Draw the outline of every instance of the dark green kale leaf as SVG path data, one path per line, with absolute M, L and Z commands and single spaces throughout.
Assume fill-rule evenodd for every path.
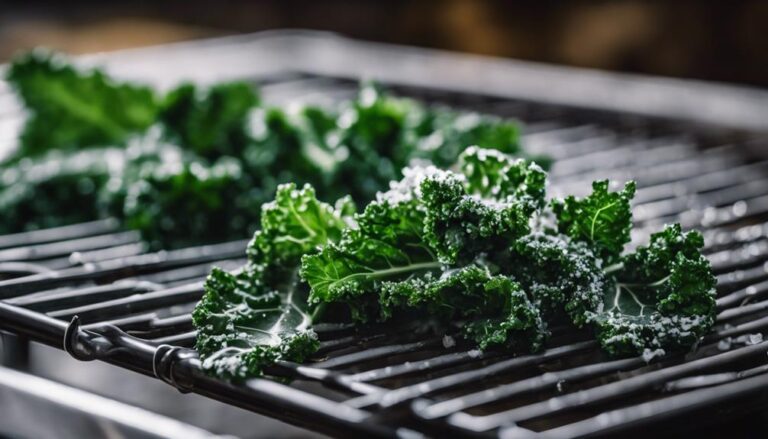
M 368 85 L 361 88 L 357 99 L 348 103 L 340 110 L 337 125 L 338 145 L 348 158 L 340 163 L 334 173 L 334 181 L 344 182 L 355 202 L 363 203 L 374 198 L 376 192 L 384 189 L 389 181 L 398 180 L 401 176 L 401 169 L 408 165 L 414 146 L 406 139 L 413 136 L 414 127 L 423 111 L 422 107 L 409 100 L 391 97 L 381 93 L 376 87 Z
M 661 232 L 652 235 L 650 244 L 623 257 L 621 262 L 609 269 L 610 281 L 606 283 L 603 308 L 587 314 L 588 320 L 596 325 L 598 338 L 605 351 L 615 355 L 653 353 L 658 350 L 686 348 L 692 345 L 710 329 L 714 322 L 716 281 L 712 273 L 709 261 L 699 252 L 703 246 L 703 236 L 695 231 L 685 232 L 676 224 L 667 227 Z
M 547 319 L 553 318 L 564 311 L 577 327 L 581 327 L 587 322 L 587 313 L 599 308 L 602 303 L 604 287 L 606 280 L 601 267 L 602 261 L 597 258 L 586 243 L 572 240 L 566 236 L 539 232 L 535 232 L 520 238 L 512 244 L 508 266 L 512 268 L 515 280 L 529 293 L 542 311 Z
M 334 208 L 317 200 L 311 187 L 297 188 L 292 183 L 278 187 L 276 201 L 262 205 L 261 228 L 255 235 L 248 249 L 248 262 L 238 274 L 232 274 L 215 268 L 206 281 L 204 296 L 193 311 L 193 322 L 198 331 L 196 346 L 203 360 L 203 368 L 217 375 L 235 380 L 262 374 L 265 367 L 279 360 L 302 361 L 318 349 L 319 343 L 310 325 L 322 311 L 322 307 L 311 305 L 307 301 L 308 287 L 298 279 L 299 258 L 340 237 L 342 229 L 350 226 L 350 203 L 344 199 Z
M 632 224 L 632 217 L 630 203 L 634 195 L 636 187 L 635 182 L 629 181 L 621 192 L 609 192 L 608 187 L 608 180 L 593 182 L 593 192 L 587 197 L 580 199 L 570 196 L 562 200 L 554 200 L 552 205 L 557 218 L 559 231 L 575 239 L 588 242 L 598 255 L 610 263 L 618 259 L 624 247 L 631 239 L 630 235 Z
M 116 149 L 94 149 L 70 153 L 53 151 L 39 158 L 27 158 L 19 161 L 13 165 L 0 169 L 0 234 L 12 233 L 59 226 L 96 219 L 105 216 L 106 207 L 103 203 L 99 191 L 113 176 L 121 174 L 125 163 L 125 156 L 123 151 Z
M 233 82 L 214 85 L 203 91 L 193 84 L 184 84 L 168 93 L 163 100 L 157 119 L 163 126 L 168 140 L 190 150 L 203 157 L 214 160 L 225 155 L 239 157 L 251 141 L 247 128 L 250 111 L 259 104 L 258 94 L 250 84 L 243 82 Z
M 331 183 L 330 174 L 326 173 L 320 159 L 308 153 L 310 139 L 315 134 L 308 119 L 303 111 L 293 115 L 279 108 L 255 109 L 251 116 L 250 134 L 253 141 L 244 152 L 243 159 L 247 172 L 260 180 L 258 185 L 265 193 L 273 193 L 278 184 L 293 182 L 301 184 L 308 183 L 315 187 L 322 199 L 334 199 L 328 190 Z M 337 194 L 344 191 L 335 190 Z
M 470 193 L 486 198 L 500 200 L 507 200 L 512 199 L 530 204 L 537 209 L 541 209 L 545 203 L 547 174 L 536 164 L 528 162 L 522 159 L 515 159 L 511 156 L 493 149 L 484 149 L 472 146 L 465 150 L 458 158 L 461 171 L 467 180 L 467 188 Z
M 21 137 L 21 150 L 17 153 L 18 157 L 36 156 L 52 149 L 71 150 L 94 146 L 119 146 L 135 134 L 143 132 L 156 121 L 158 107 L 154 93 L 150 88 L 127 83 L 119 83 L 111 79 L 102 70 L 78 71 L 57 56 L 37 49 L 22 55 L 15 59 L 7 71 L 7 78 L 24 102 L 29 115 Z
M 439 214 L 430 210 L 425 198 L 435 182 L 460 179 L 457 175 L 432 168 L 405 169 L 405 178 L 368 205 L 363 213 L 357 217 L 359 228 L 345 230 L 340 241 L 326 246 L 318 254 L 303 257 L 301 275 L 311 288 L 310 301 L 314 303 L 329 302 L 345 303 L 350 307 L 353 318 L 365 321 L 377 315 L 382 319 L 387 319 L 405 309 L 414 309 L 444 321 L 467 320 L 463 327 L 464 335 L 482 347 L 500 346 L 523 351 L 539 349 L 547 335 L 546 327 L 536 305 L 513 279 L 498 273 L 498 266 L 479 255 L 466 265 L 447 265 L 440 260 L 427 238 L 425 222 L 429 216 Z
M 465 320 L 462 330 L 465 337 L 476 343 L 479 348 L 484 350 L 493 347 L 501 347 L 518 352 L 530 352 L 539 350 L 548 336 L 548 331 L 539 309 L 531 300 L 522 287 L 509 276 L 491 274 L 488 268 L 477 264 L 446 270 L 439 274 L 428 272 L 422 277 L 412 277 L 400 282 L 385 281 L 381 283 L 380 302 L 386 314 L 392 314 L 394 310 L 408 307 L 426 309 L 429 315 L 441 317 L 443 321 Z
M 435 249 L 441 262 L 448 264 L 465 264 L 481 254 L 503 254 L 517 239 L 530 233 L 530 221 L 532 216 L 544 203 L 546 173 L 537 165 L 493 151 L 470 147 L 462 156 L 461 162 L 465 174 L 446 174 L 441 178 L 428 178 L 422 184 L 421 192 L 428 213 L 425 220 L 426 239 L 431 247 Z
M 241 163 L 234 158 L 224 157 L 212 165 L 199 161 L 148 162 L 140 166 L 132 181 L 127 181 L 122 207 L 122 217 L 127 227 L 140 231 L 145 239 L 156 248 L 183 246 L 208 241 L 223 241 L 241 239 L 258 223 L 261 203 L 267 200 L 267 195 L 252 187 L 250 177 L 243 173 Z
M 334 181 L 349 183 L 351 197 L 359 203 L 369 200 L 389 182 L 402 178 L 401 170 L 417 161 L 425 161 L 442 168 L 453 166 L 464 149 L 473 145 L 497 150 L 509 154 L 520 154 L 519 127 L 515 122 L 473 113 L 460 113 L 442 108 L 429 108 L 412 100 L 388 95 L 371 85 L 363 85 L 357 99 L 341 110 L 333 137 L 339 139 L 336 144 L 341 157 L 349 156 L 336 166 Z
M 261 282 L 260 274 L 244 271 L 238 274 L 232 274 L 215 267 L 205 282 L 205 294 L 193 312 L 193 321 L 198 331 L 196 348 L 201 356 L 203 369 L 224 378 L 236 380 L 262 375 L 265 367 L 279 360 L 303 361 L 318 349 L 319 343 L 316 335 L 311 328 L 312 319 L 306 299 L 306 291 L 295 282 L 290 282 L 278 289 L 271 288 Z
M 442 168 L 453 166 L 458 156 L 469 146 L 476 146 L 480 148 L 497 150 L 503 153 L 513 155 L 519 155 L 523 152 L 520 143 L 520 126 L 515 122 L 494 117 L 475 113 L 461 113 L 443 108 L 434 108 L 424 114 L 417 129 L 421 137 L 415 140 L 415 152 L 411 153 L 414 157 L 425 159 Z
M 358 97 L 334 110 L 309 106 L 296 109 L 260 108 L 257 94 L 248 83 L 224 83 L 203 89 L 191 84 L 181 85 L 158 101 L 151 89 L 139 85 L 114 82 L 100 70 L 79 70 L 65 63 L 61 57 L 38 51 L 18 58 L 8 70 L 8 76 L 30 112 L 17 159 L 54 149 L 69 150 L 90 146 L 129 146 L 131 139 L 144 137 L 156 127 L 164 141 L 176 143 L 183 151 L 180 164 L 168 165 L 166 160 L 142 156 L 136 163 L 129 153 L 124 174 L 99 181 L 98 200 L 106 200 L 109 214 L 125 220 L 128 226 L 138 228 L 153 245 L 182 245 L 219 239 L 233 239 L 258 220 L 258 210 L 252 207 L 271 198 L 278 184 L 289 182 L 310 183 L 322 199 L 336 199 L 348 194 L 362 206 L 393 181 L 402 177 L 401 170 L 415 160 L 427 160 L 442 165 L 452 164 L 467 145 L 480 145 L 511 153 L 519 153 L 519 129 L 515 123 L 476 114 L 462 114 L 439 108 L 430 108 L 412 100 L 390 96 L 369 85 L 361 87 Z M 232 178 L 209 178 L 207 170 L 223 168 L 215 162 L 226 157 L 239 161 L 240 185 Z M 234 204 L 217 202 L 209 196 L 216 189 L 237 193 Z M 243 207 L 244 214 L 233 213 L 233 220 L 221 220 L 225 204 Z M 93 205 L 81 212 L 103 212 L 102 207 Z M 30 224 L 43 223 L 49 219 L 31 218 Z M 207 208 L 213 209 L 211 218 L 203 219 Z M 147 206 L 146 212 L 139 212 L 137 205 Z M 200 188 L 204 195 L 195 196 L 195 188 Z
M 596 182 L 594 195 L 581 200 L 570 198 L 555 204 L 565 233 L 550 228 L 542 216 L 546 183 L 544 173 L 537 165 L 493 151 L 470 148 L 460 158 L 461 174 L 428 166 L 403 169 L 404 179 L 393 183 L 353 219 L 350 199 L 335 208 L 317 203 L 310 189 L 279 193 L 275 202 L 266 204 L 261 227 L 249 249 L 249 263 L 242 274 L 226 279 L 218 272 L 219 284 L 212 278 L 208 287 L 233 292 L 233 297 L 266 297 L 272 291 L 305 293 L 308 304 L 304 312 L 314 322 L 327 304 L 346 306 L 355 321 L 387 320 L 405 317 L 441 322 L 443 328 L 459 325 L 463 336 L 482 349 L 499 348 L 522 352 L 539 350 L 548 338 L 548 323 L 569 320 L 577 327 L 592 325 L 602 346 L 611 355 L 642 354 L 652 356 L 664 351 L 692 346 L 714 323 L 714 279 L 707 259 L 701 255 L 702 239 L 696 232 L 683 233 L 677 224 L 651 237 L 651 244 L 622 257 L 623 245 L 628 239 L 631 216 L 628 211 L 634 186 L 630 184 L 621 193 L 608 193 L 607 182 Z M 245 352 L 252 360 L 229 359 L 233 351 L 225 351 L 226 362 L 217 354 L 204 354 L 222 367 L 209 367 L 228 377 L 233 363 L 244 376 L 260 372 L 265 364 L 278 359 L 303 359 L 308 351 L 305 332 L 287 332 L 271 345 L 258 344 Z M 217 350 L 243 339 L 243 334 L 230 335 L 231 328 L 213 331 L 208 328 L 198 337 L 198 344 L 226 335 L 226 345 L 215 345 Z M 242 304 L 235 298 L 226 308 L 241 307 L 245 316 L 255 305 Z M 303 348 L 294 353 L 292 335 L 298 334 Z M 589 224 L 589 235 L 585 236 L 583 224 Z M 576 215 L 590 215 L 586 222 Z

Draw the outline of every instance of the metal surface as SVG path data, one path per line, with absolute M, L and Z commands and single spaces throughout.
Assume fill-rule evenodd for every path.
M 727 409 L 748 400 L 751 411 L 766 407 L 768 344 L 761 339 L 768 326 L 768 223 L 768 164 L 753 155 L 767 146 L 768 100 L 764 92 L 667 80 L 626 77 L 356 42 L 335 37 L 300 33 L 219 40 L 92 57 L 85 62 L 104 62 L 118 75 L 168 85 L 183 78 L 199 80 L 248 79 L 261 84 L 266 101 L 276 103 L 303 101 L 326 103 L 353 95 L 359 75 L 382 79 L 394 92 L 430 102 L 521 119 L 526 123 L 525 148 L 555 157 L 550 193 L 585 193 L 593 178 L 637 179 L 635 243 L 666 222 L 677 221 L 705 232 L 707 253 L 718 276 L 718 324 L 694 352 L 657 358 L 649 363 L 642 358 L 610 359 L 601 354 L 588 332 L 557 330 L 544 353 L 514 357 L 494 352 L 481 353 L 413 328 L 320 326 L 321 352 L 305 365 L 282 362 L 269 369 L 271 376 L 294 379 L 290 385 L 266 378 L 233 385 L 204 375 L 192 346 L 194 334 L 189 313 L 201 292 L 201 281 L 212 264 L 233 268 L 242 263 L 244 241 L 148 255 L 134 234 L 122 231 L 114 220 L 0 238 L 0 268 L 9 278 L 0 282 L 0 328 L 61 348 L 81 360 L 98 359 L 161 379 L 183 391 L 195 392 L 299 425 L 337 435 L 360 433 L 376 436 L 440 434 L 569 437 L 644 430 L 660 422 L 709 410 L 716 414 L 706 419 L 719 422 L 737 414 Z M 1 95 L 0 121 L 14 117 L 13 100 Z
M 147 411 L 37 377 L 0 367 L 0 404 L 3 408 L 0 412 L 0 433 L 12 437 L 43 438 L 48 437 L 65 438 L 105 437 L 139 439 L 156 439 L 179 438 L 197 439 L 218 437 L 209 432 Z

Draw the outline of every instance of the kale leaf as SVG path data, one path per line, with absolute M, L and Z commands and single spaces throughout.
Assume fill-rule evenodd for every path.
M 440 317 L 444 321 L 449 322 L 454 320 L 465 321 L 462 330 L 463 335 L 483 350 L 494 347 L 502 347 L 515 352 L 528 352 L 540 350 L 549 334 L 539 309 L 519 283 L 515 282 L 512 277 L 498 274 L 492 275 L 489 268 L 477 263 L 460 268 L 445 270 L 438 275 L 431 272 L 419 277 L 411 277 L 399 282 L 383 282 L 381 286 L 380 301 L 386 313 L 393 314 L 393 310 L 411 307 L 425 309 L 428 315 Z
M 317 254 L 304 256 L 302 260 L 301 275 L 311 288 L 310 303 L 341 302 L 349 305 L 354 319 L 364 321 L 377 314 L 378 306 L 377 294 L 383 282 L 395 282 L 417 276 L 438 273 L 442 265 L 424 241 L 423 224 L 426 212 L 417 194 L 421 183 L 433 172 L 441 172 L 434 168 L 424 169 L 405 169 L 406 177 L 387 192 L 380 195 L 366 207 L 362 214 L 356 216 L 357 227 L 345 229 L 339 241 L 325 246 Z
M 60 226 L 91 220 L 104 216 L 106 207 L 99 190 L 113 177 L 121 174 L 125 163 L 125 156 L 122 150 L 114 149 L 94 149 L 65 154 L 59 151 L 53 151 L 36 158 L 24 158 L 14 165 L 0 169 L 0 234 Z
M 162 125 L 168 140 L 192 151 L 202 157 L 215 160 L 224 155 L 239 157 L 250 143 L 249 134 L 247 128 L 250 111 L 259 104 L 259 99 L 255 90 L 250 84 L 242 82 L 216 84 L 203 91 L 193 84 L 183 84 L 167 94 L 160 105 L 158 120 Z
M 650 244 L 623 257 L 621 263 L 613 269 L 605 286 L 604 304 L 601 310 L 586 313 L 588 320 L 595 324 L 599 340 L 606 351 L 615 355 L 650 352 L 667 349 L 672 350 L 692 346 L 714 324 L 715 300 L 715 281 L 709 262 L 699 251 L 703 246 L 703 236 L 697 231 L 685 232 L 677 224 L 666 227 L 663 231 L 652 235 Z
M 332 200 L 348 195 L 362 207 L 391 181 L 402 178 L 402 169 L 415 161 L 431 161 L 443 167 L 453 163 L 466 146 L 479 145 L 521 155 L 517 123 L 475 113 L 464 114 L 385 94 L 375 86 L 364 84 L 356 98 L 331 107 L 297 106 L 272 108 L 262 107 L 257 93 L 248 82 L 220 83 L 206 88 L 184 83 L 161 97 L 145 85 L 113 82 L 101 69 L 79 70 L 66 63 L 61 56 L 39 51 L 18 57 L 8 70 L 8 78 L 26 104 L 29 114 L 17 160 L 52 149 L 69 150 L 100 146 L 130 146 L 134 139 L 156 138 L 158 152 L 169 142 L 182 152 L 173 160 L 127 153 L 123 174 L 94 180 L 94 200 L 107 200 L 107 208 L 92 203 L 85 210 L 58 191 L 42 190 L 35 203 L 64 206 L 57 218 L 92 219 L 109 214 L 123 220 L 126 226 L 139 230 L 156 249 L 240 237 L 259 223 L 260 204 L 272 198 L 279 183 L 311 184 L 321 199 Z M 44 216 L 45 209 L 24 211 L 25 221 L 9 221 L 7 231 L 16 232 L 59 221 L 34 217 L 38 211 Z M 214 200 L 213 191 L 228 194 L 231 199 L 226 202 Z M 27 185 L 28 193 L 34 192 L 34 182 Z
M 546 190 L 546 174 L 542 168 L 536 164 L 520 159 L 512 159 L 510 155 L 491 149 L 483 149 L 476 146 L 471 146 L 459 155 L 460 168 L 466 178 L 469 192 L 473 193 L 485 198 L 491 198 L 502 200 L 511 198 L 523 201 L 540 210 L 544 206 Z
M 335 207 L 318 201 L 311 185 L 306 185 L 301 189 L 297 189 L 293 183 L 281 185 L 278 189 L 275 200 L 262 206 L 261 229 L 255 233 L 247 251 L 250 263 L 256 265 L 269 279 L 273 279 L 277 282 L 291 272 L 295 271 L 304 255 L 311 253 L 327 244 L 339 241 L 343 230 L 355 223 L 353 217 L 355 209 L 349 198 L 343 198 L 337 201 Z
M 484 348 L 496 345 L 524 351 L 540 348 L 548 333 L 538 307 L 514 279 L 501 273 L 501 261 L 509 258 L 507 248 L 512 239 L 505 239 L 512 229 L 525 228 L 528 218 L 518 221 L 507 221 L 507 217 L 517 217 L 507 212 L 520 208 L 529 213 L 533 208 L 523 184 L 502 194 L 505 201 L 495 198 L 484 199 L 470 194 L 473 186 L 462 175 L 429 167 L 404 169 L 405 178 L 377 197 L 357 218 L 358 227 L 345 230 L 340 241 L 326 246 L 319 253 L 303 257 L 301 275 L 311 288 L 310 302 L 340 302 L 349 305 L 354 320 L 369 320 L 373 315 L 385 320 L 404 308 L 413 308 L 446 322 L 454 320 L 466 321 L 463 330 L 465 336 Z M 495 160 L 474 160 L 476 171 L 508 181 L 498 174 L 502 171 L 512 175 L 540 172 L 537 166 L 475 149 L 468 152 L 468 157 L 492 155 Z M 461 236 L 462 220 L 466 222 L 471 231 Z M 452 247 L 447 244 L 460 241 L 466 245 Z M 480 228 L 473 228 L 473 221 L 486 224 Z M 498 166 L 502 160 L 509 166 Z
M 441 168 L 452 166 L 466 147 L 477 145 L 509 154 L 522 155 L 519 138 L 520 128 L 516 122 L 472 113 L 459 113 L 443 108 L 427 108 L 412 100 L 384 94 L 376 87 L 369 84 L 361 87 L 357 99 L 342 106 L 338 116 L 337 129 L 329 132 L 330 137 L 336 139 L 332 146 L 346 158 L 337 165 L 334 172 L 336 181 L 348 182 L 347 191 L 357 203 L 369 201 L 391 181 L 403 178 L 401 170 L 418 161 L 431 163 Z
M 317 322 L 324 305 L 345 307 L 352 321 L 412 319 L 435 321 L 444 332 L 458 327 L 465 340 L 481 349 L 503 349 L 514 353 L 541 350 L 549 336 L 549 324 L 571 322 L 577 329 L 589 325 L 606 352 L 611 355 L 654 355 L 664 350 L 679 350 L 691 347 L 714 324 L 714 279 L 708 262 L 701 252 L 703 241 L 698 232 L 683 233 L 678 224 L 652 236 L 650 245 L 622 256 L 632 222 L 629 206 L 635 185 L 631 182 L 619 193 L 608 192 L 608 182 L 595 182 L 594 193 L 583 199 L 553 200 L 551 213 L 545 201 L 546 175 L 537 165 L 493 150 L 470 148 L 459 157 L 460 172 L 441 170 L 433 166 L 404 168 L 404 176 L 352 218 L 340 214 L 348 209 L 324 207 L 325 212 L 337 212 L 323 221 L 315 208 L 306 208 L 306 217 L 283 207 L 262 218 L 263 230 L 256 233 L 245 272 L 259 274 L 250 281 L 257 292 L 288 278 L 296 281 L 296 290 L 307 292 L 307 308 Z M 304 343 L 302 354 L 283 354 L 289 349 L 278 343 L 258 354 L 261 367 L 278 358 L 305 358 L 312 347 Z M 266 206 L 289 206 L 285 193 Z M 237 286 L 239 292 L 249 284 L 246 278 Z M 293 336 L 291 331 L 283 340 L 290 345 Z
M 212 165 L 199 161 L 146 162 L 126 183 L 124 198 L 119 212 L 126 226 L 140 231 L 143 238 L 156 248 L 190 245 L 205 241 L 228 241 L 242 239 L 252 229 L 260 210 L 260 205 L 268 199 L 265 195 L 253 190 L 250 177 L 244 173 L 238 160 L 224 156 Z
M 509 155 L 519 155 L 523 153 L 520 141 L 520 126 L 516 123 L 490 116 L 469 112 L 460 114 L 447 108 L 435 108 L 433 111 L 421 114 L 418 123 L 417 132 L 421 133 L 421 138 L 413 140 L 417 158 L 424 159 L 442 168 L 453 166 L 458 156 L 463 152 L 466 147 L 471 145 L 486 149 L 493 149 Z
M 340 201 L 335 208 L 316 199 L 313 189 L 308 186 L 298 190 L 292 183 L 278 187 L 276 201 L 262 205 L 261 228 L 255 235 L 248 248 L 248 263 L 237 274 L 214 269 L 204 284 L 205 293 L 193 312 L 193 322 L 198 331 L 196 347 L 203 358 L 203 368 L 222 377 L 237 379 L 261 375 L 265 367 L 279 360 L 303 361 L 318 348 L 319 342 L 310 325 L 323 309 L 307 302 L 308 289 L 298 276 L 299 261 L 302 255 L 310 253 L 338 238 L 342 229 L 350 225 L 351 206 L 347 200 Z
M 529 223 L 533 214 L 544 202 L 546 174 L 536 164 L 513 158 L 496 151 L 470 148 L 460 158 L 464 174 L 446 173 L 439 177 L 427 178 L 422 184 L 421 192 L 427 212 L 425 223 L 426 238 L 442 262 L 450 264 L 465 263 L 474 259 L 481 253 L 492 254 L 502 253 L 517 239 L 530 233 Z
M 132 136 L 143 132 L 156 121 L 158 108 L 156 96 L 150 88 L 133 84 L 115 82 L 101 70 L 79 71 L 54 54 L 37 49 L 17 57 L 7 70 L 7 78 L 24 102 L 29 116 L 21 136 L 21 150 L 17 153 L 18 157 L 39 155 L 51 150 L 73 150 L 94 146 L 120 146 Z
M 577 327 L 582 327 L 587 321 L 587 312 L 598 309 L 603 300 L 605 277 L 601 267 L 602 262 L 584 242 L 574 241 L 565 236 L 536 231 L 513 242 L 507 265 L 514 268 L 514 278 L 529 292 L 547 319 L 551 320 L 564 312 Z
M 635 183 L 631 181 L 626 184 L 621 192 L 611 192 L 607 189 L 610 183 L 606 180 L 593 182 L 593 192 L 587 197 L 580 199 L 570 196 L 562 200 L 553 200 L 553 209 L 557 217 L 560 232 L 568 235 L 574 239 L 586 241 L 594 248 L 600 256 L 610 262 L 616 260 L 620 255 L 624 247 L 630 240 L 630 235 L 632 224 L 632 217 L 630 203 L 636 189 Z
M 278 289 L 273 289 L 263 285 L 257 274 L 244 271 L 238 274 L 232 274 L 215 267 L 204 284 L 205 294 L 193 312 L 193 320 L 198 330 L 196 348 L 204 359 L 202 365 L 204 369 L 223 377 L 237 379 L 261 375 L 264 367 L 279 360 L 303 361 L 320 346 L 316 335 L 311 329 L 312 320 L 306 300 L 306 292 L 295 282 L 290 282 Z

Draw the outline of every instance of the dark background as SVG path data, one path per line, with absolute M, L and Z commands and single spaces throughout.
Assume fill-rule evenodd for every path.
M 583 1 L 485 1 L 475 0 L 417 1 L 318 1 L 296 0 L 270 1 L 198 1 L 194 0 L 146 1 L 31 1 L 4 0 L 0 4 L 0 61 L 5 61 L 20 49 L 43 45 L 75 53 L 99 51 L 279 28 L 303 28 L 328 30 L 363 39 L 439 48 L 585 67 L 740 83 L 768 87 L 768 1 L 649 1 L 627 0 Z

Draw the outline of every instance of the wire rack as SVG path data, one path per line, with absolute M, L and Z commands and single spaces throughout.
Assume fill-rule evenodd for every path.
M 135 232 L 124 230 L 112 219 L 0 237 L 0 329 L 62 349 L 80 360 L 101 360 L 163 380 L 183 392 L 194 392 L 301 426 L 339 436 L 363 433 L 380 437 L 432 435 L 577 437 L 641 431 L 651 426 L 670 425 L 690 413 L 711 414 L 700 419 L 716 421 L 768 406 L 768 341 L 763 341 L 768 321 L 768 163 L 753 154 L 767 137 L 754 122 L 714 125 L 689 115 L 675 119 L 630 101 L 622 112 L 597 100 L 579 103 L 573 96 L 558 104 L 550 94 L 538 100 L 513 88 L 494 94 L 485 89 L 486 81 L 427 84 L 404 64 L 405 77 L 382 79 L 393 92 L 435 104 L 517 118 L 525 123 L 524 143 L 529 151 L 553 156 L 550 193 L 584 193 L 594 178 L 636 179 L 639 189 L 635 200 L 636 244 L 667 222 L 678 221 L 705 234 L 706 252 L 718 277 L 717 324 L 694 351 L 646 361 L 642 358 L 611 359 L 603 355 L 588 332 L 556 327 L 544 352 L 518 356 L 467 349 L 459 340 L 418 331 L 418 326 L 379 326 L 319 325 L 321 349 L 306 365 L 281 361 L 268 369 L 270 377 L 233 384 L 204 375 L 193 347 L 195 335 L 190 312 L 202 293 L 202 281 L 213 265 L 230 270 L 242 265 L 247 240 L 150 253 Z M 169 84 L 171 79 L 140 74 L 144 65 L 181 62 L 178 53 L 224 57 L 231 71 L 198 80 L 244 77 L 260 84 L 266 101 L 274 103 L 301 101 L 325 104 L 353 96 L 360 72 L 315 71 L 274 62 L 275 70 L 258 70 L 241 60 L 256 49 L 255 41 L 269 41 L 264 50 L 286 49 L 285 35 L 213 43 L 207 42 L 96 58 L 112 69 Z M 347 57 L 363 44 L 328 36 L 300 34 L 292 45 L 348 43 Z M 19 118 L 14 102 L 4 90 L 0 96 L 0 123 L 10 127 Z M 382 50 L 395 60 L 416 56 L 410 51 L 370 45 L 366 56 Z M 557 72 L 557 90 L 577 72 Z M 638 78 L 621 78 L 631 84 L 648 85 Z M 460 71 L 464 57 L 451 61 Z M 598 82 L 602 94 L 610 84 Z M 504 72 L 515 66 L 494 66 Z M 709 96 L 723 91 L 714 87 Z

